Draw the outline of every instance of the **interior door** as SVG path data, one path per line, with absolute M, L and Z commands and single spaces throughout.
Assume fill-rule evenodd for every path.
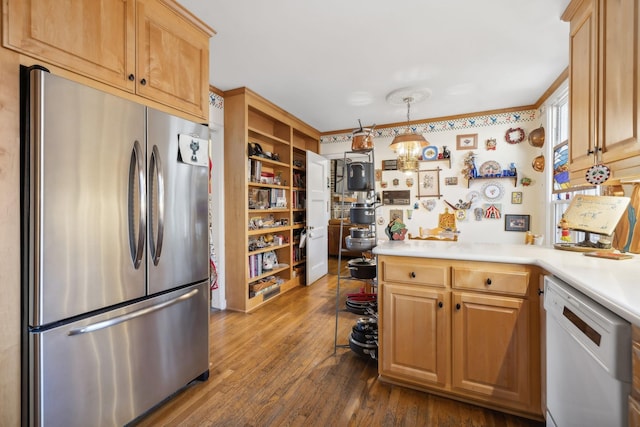
M 309 286 L 328 272 L 328 233 L 330 188 L 329 171 L 329 159 L 307 150 L 306 160 L 307 180 L 307 200 L 306 213 L 307 235 L 307 254 L 306 282 Z

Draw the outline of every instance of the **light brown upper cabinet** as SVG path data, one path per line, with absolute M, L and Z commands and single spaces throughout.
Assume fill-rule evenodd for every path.
M 78 0 L 61 2 L 53 0 L 4 0 L 3 46 L 45 62 L 141 96 L 203 119 L 208 118 L 208 87 L 209 39 L 215 32 L 173 0 Z
M 613 178 L 621 178 L 640 174 L 640 143 L 637 138 L 640 119 L 638 113 L 640 58 L 639 8 L 637 0 L 572 0 L 561 19 L 570 22 L 570 137 L 570 154 L 569 165 L 572 184 L 585 184 L 585 170 L 595 163 L 604 163 L 611 167 Z

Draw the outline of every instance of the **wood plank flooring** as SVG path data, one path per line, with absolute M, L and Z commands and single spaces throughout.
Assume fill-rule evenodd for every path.
M 331 259 L 329 274 L 311 286 L 298 288 L 278 297 L 265 306 L 249 314 L 226 311 L 213 311 L 210 316 L 210 379 L 205 382 L 195 382 L 135 423 L 139 426 L 401 426 L 474 426 L 542 427 L 544 424 L 398 386 L 388 385 L 377 381 L 377 364 L 375 360 L 361 358 L 346 348 L 334 349 L 337 264 Z M 343 312 L 338 323 L 338 343 L 344 344 L 357 315 Z M 348 287 L 342 279 L 341 288 Z

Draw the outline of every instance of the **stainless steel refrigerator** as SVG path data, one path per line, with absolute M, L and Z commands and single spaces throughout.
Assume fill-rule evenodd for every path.
M 21 93 L 22 124 L 22 192 L 23 378 L 23 424 L 45 426 L 108 426 L 127 424 L 192 381 L 208 379 L 208 128 L 53 75 L 40 67 L 22 68 Z

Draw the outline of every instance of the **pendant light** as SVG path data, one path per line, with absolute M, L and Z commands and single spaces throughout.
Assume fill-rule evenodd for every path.
M 410 123 L 410 107 L 412 103 L 424 99 L 430 95 L 430 91 L 423 89 L 419 90 L 413 89 L 403 89 L 393 92 L 387 96 L 387 101 L 391 103 L 398 103 L 400 97 L 401 101 L 407 105 L 407 127 L 406 131 L 395 136 L 389 147 L 398 155 L 397 160 L 397 169 L 401 171 L 409 173 L 418 171 L 419 167 L 419 161 L 421 154 L 423 148 L 429 145 L 424 136 L 411 130 Z

